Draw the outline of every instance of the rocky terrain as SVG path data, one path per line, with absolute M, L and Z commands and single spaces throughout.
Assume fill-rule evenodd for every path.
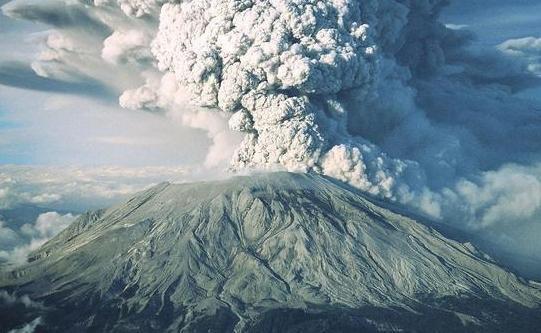
M 33 322 L 39 331 L 77 332 L 86 331 L 129 332 L 175 331 L 190 332 L 375 332 L 382 331 L 457 332 L 534 331 L 541 323 L 541 285 L 514 275 L 469 244 L 452 240 L 417 218 L 413 218 L 389 204 L 376 201 L 346 185 L 322 176 L 290 173 L 270 173 L 215 182 L 184 184 L 162 183 L 115 207 L 84 214 L 69 227 L 30 256 L 28 264 L 0 274 L 0 326 L 9 330 Z

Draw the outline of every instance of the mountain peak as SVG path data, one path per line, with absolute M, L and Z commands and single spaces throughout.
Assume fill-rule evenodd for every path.
M 539 286 L 528 282 L 505 270 L 470 245 L 448 239 L 435 230 L 376 202 L 345 185 L 318 175 L 280 172 L 233 178 L 221 181 L 183 184 L 162 183 L 115 207 L 83 215 L 68 228 L 33 254 L 30 263 L 0 278 L 0 286 L 19 294 L 27 294 L 47 305 L 50 309 L 37 311 L 58 331 L 68 328 L 123 331 L 132 328 L 147 331 L 181 330 L 192 331 L 284 331 L 293 327 L 307 331 L 343 331 L 363 329 L 370 331 L 402 329 L 428 331 L 447 330 L 490 330 L 525 325 L 524 316 L 538 315 L 541 293 Z

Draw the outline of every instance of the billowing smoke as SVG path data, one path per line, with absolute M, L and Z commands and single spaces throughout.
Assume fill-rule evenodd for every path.
M 193 101 L 203 107 L 216 108 L 233 114 L 229 121 L 230 129 L 247 133 L 232 160 L 232 168 L 272 168 L 279 164 L 289 170 L 312 170 L 339 178 L 372 193 L 392 198 L 403 183 L 402 178 L 415 176 L 417 166 L 414 162 L 394 160 L 365 140 L 353 136 L 350 130 L 351 113 L 368 100 L 376 98 L 378 81 L 382 79 L 382 64 L 389 50 L 399 49 L 400 38 L 407 28 L 409 9 L 403 4 L 393 1 L 224 1 L 195 1 L 164 5 L 161 10 L 159 31 L 152 45 L 160 70 L 174 73 L 177 81 L 191 93 Z M 439 3 L 425 5 L 424 11 L 435 12 Z M 438 45 L 434 42 L 434 53 L 438 53 Z
M 209 168 L 224 167 L 234 170 L 283 168 L 287 170 L 317 172 L 339 179 L 372 194 L 405 204 L 436 219 L 457 225 L 500 243 L 502 250 L 516 250 L 534 256 L 541 248 L 530 235 L 541 232 L 541 170 L 541 102 L 519 97 L 524 90 L 540 86 L 540 36 L 512 40 L 495 47 L 482 48 L 471 43 L 475 37 L 468 31 L 439 20 L 448 0 L 193 0 L 189 1 L 143 0 L 14 0 L 3 8 L 5 14 L 49 24 L 56 29 L 45 39 L 46 49 L 32 67 L 39 76 L 73 81 L 90 78 L 114 90 L 123 108 L 160 112 L 185 125 L 206 131 L 211 142 L 204 165 Z

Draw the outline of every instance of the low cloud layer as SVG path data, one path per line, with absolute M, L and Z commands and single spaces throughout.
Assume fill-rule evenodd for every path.
M 197 173 L 187 168 L 175 167 L 143 167 L 139 168 L 117 167 L 41 167 L 6 165 L 0 167 L 0 209 L 9 209 L 26 204 L 35 205 L 58 210 L 77 211 L 107 207 L 127 197 L 152 185 L 165 181 L 172 181 L 181 182 L 190 179 L 197 178 Z
M 516 251 L 525 256 L 538 256 L 541 246 L 532 240 L 531 234 L 541 235 L 540 212 L 541 180 L 541 102 L 520 97 L 523 91 L 540 86 L 540 36 L 527 36 L 490 47 L 473 43 L 475 36 L 467 29 L 439 19 L 448 1 L 398 0 L 293 1 L 283 0 L 223 0 L 182 2 L 158 0 L 78 1 L 46 1 L 14 0 L 2 8 L 10 16 L 44 23 L 54 28 L 43 41 L 44 50 L 30 67 L 38 77 L 74 83 L 81 77 L 92 78 L 118 97 L 122 108 L 159 113 L 192 128 L 205 131 L 209 142 L 203 168 L 228 168 L 233 171 L 282 169 L 320 173 L 334 177 L 379 197 L 385 198 L 498 243 L 502 251 Z M 36 200 L 53 200 L 55 191 L 34 194 Z M 1 73 L 4 84 L 16 85 L 17 81 Z

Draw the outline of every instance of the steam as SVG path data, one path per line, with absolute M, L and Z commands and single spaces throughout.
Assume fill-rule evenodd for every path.
M 448 0 L 203 0 L 181 1 L 145 0 L 44 1 L 16 0 L 3 7 L 4 14 L 50 24 L 56 29 L 45 40 L 45 51 L 31 67 L 39 76 L 68 81 L 91 78 L 115 91 L 123 108 L 163 113 L 173 121 L 206 131 L 211 143 L 202 165 L 210 169 L 229 168 L 234 171 L 281 168 L 292 171 L 316 172 L 339 179 L 374 195 L 399 202 L 435 218 L 496 239 L 504 234 L 514 234 L 514 242 L 507 247 L 532 255 L 541 248 L 528 242 L 520 245 L 526 234 L 541 231 L 538 219 L 541 215 L 541 173 L 539 168 L 541 147 L 541 106 L 538 101 L 521 99 L 517 93 L 540 84 L 540 49 L 538 36 L 512 40 L 493 48 L 476 48 L 469 43 L 474 37 L 467 30 L 440 22 L 439 16 Z

